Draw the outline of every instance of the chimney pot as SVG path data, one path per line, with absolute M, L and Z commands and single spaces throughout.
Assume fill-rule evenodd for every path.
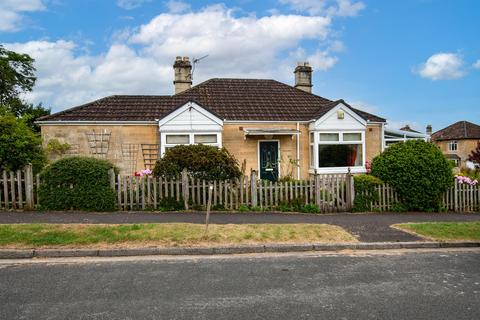
M 303 91 L 310 93 L 312 92 L 312 72 L 313 72 L 312 68 L 309 64 L 308 62 L 299 62 L 294 72 L 295 76 L 295 88 L 297 88 Z

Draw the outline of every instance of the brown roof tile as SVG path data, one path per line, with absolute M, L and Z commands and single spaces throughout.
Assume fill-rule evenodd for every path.
M 126 96 L 120 95 L 107 97 L 48 116 L 42 117 L 38 121 L 151 121 L 162 118 L 179 106 L 189 101 L 194 101 L 206 108 L 220 117 L 227 120 L 289 121 L 306 121 L 318 118 L 327 112 L 338 103 L 313 94 L 308 93 L 274 80 L 250 79 L 210 79 L 182 93 L 171 96 Z M 384 119 L 356 109 L 351 108 L 366 120 L 384 123 Z
M 442 140 L 465 139 L 480 139 L 480 126 L 470 122 L 466 121 L 460 121 L 451 125 L 432 134 L 432 140 L 438 141 Z

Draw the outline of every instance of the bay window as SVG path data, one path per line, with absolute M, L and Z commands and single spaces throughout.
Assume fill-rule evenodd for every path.
M 310 165 L 312 169 L 316 169 L 319 173 L 323 172 L 327 173 L 332 172 L 341 172 L 345 171 L 349 168 L 356 172 L 362 172 L 365 161 L 365 151 L 364 132 L 336 131 L 338 132 L 316 132 L 314 131 L 310 133 Z

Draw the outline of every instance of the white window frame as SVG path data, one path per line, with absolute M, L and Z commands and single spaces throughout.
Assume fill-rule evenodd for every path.
M 453 140 L 448 142 L 448 151 L 451 152 L 457 152 L 458 150 L 458 142 L 457 140 Z
M 203 143 L 201 144 L 215 146 L 222 149 L 222 132 L 207 131 L 203 132 L 204 131 L 193 131 L 189 132 L 181 131 L 169 131 L 160 133 L 161 139 L 160 144 L 161 158 L 165 153 L 167 147 L 173 147 L 179 145 L 192 145 L 196 144 L 194 141 L 194 135 L 216 135 L 217 139 L 217 143 Z M 167 144 L 166 139 L 167 135 L 189 135 L 189 144 Z
M 310 167 L 310 173 L 345 173 L 350 169 L 352 173 L 365 173 L 366 171 L 365 165 L 366 159 L 366 154 L 365 131 L 363 130 L 312 130 L 309 132 L 314 132 L 314 140 L 313 144 L 314 148 L 314 167 Z M 318 145 L 338 145 L 340 144 L 360 144 L 362 148 L 362 161 L 360 166 L 342 167 L 319 167 L 318 160 Z M 320 133 L 334 133 L 339 135 L 339 141 L 320 141 Z M 355 141 L 343 141 L 343 133 L 361 133 L 361 140 Z

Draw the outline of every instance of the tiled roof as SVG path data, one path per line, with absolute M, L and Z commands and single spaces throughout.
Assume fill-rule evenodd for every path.
M 460 121 L 451 125 L 432 134 L 432 140 L 438 141 L 443 140 L 466 139 L 480 139 L 480 126 L 470 122 L 466 121 Z
M 403 127 L 398 130 L 405 131 L 416 133 L 420 133 L 419 131 L 413 130 L 408 124 Z
M 179 106 L 189 101 L 194 101 L 226 120 L 288 121 L 306 121 L 318 118 L 327 112 L 338 103 L 313 94 L 308 93 L 274 80 L 248 79 L 210 79 L 179 94 L 171 96 L 135 96 L 119 95 L 106 97 L 89 103 L 37 119 L 41 121 L 151 121 L 162 118 Z M 377 122 L 385 122 L 383 118 L 352 108 L 356 112 L 366 120 Z

